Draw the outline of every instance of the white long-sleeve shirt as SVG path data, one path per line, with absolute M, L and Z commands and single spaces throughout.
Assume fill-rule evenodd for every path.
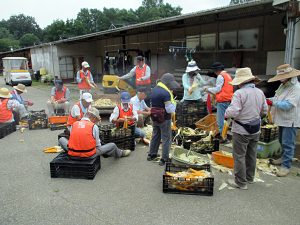
M 113 112 L 110 117 L 110 119 L 109 119 L 112 124 L 112 120 L 115 119 L 117 120 L 118 119 L 120 114 L 119 109 L 119 108 L 120 107 L 116 106 L 113 111 Z M 132 109 L 133 117 L 137 119 L 135 120 L 138 121 L 138 116 L 136 108 L 133 104 L 132 106 L 134 107 Z M 123 103 L 121 103 L 122 110 L 123 109 L 126 113 L 130 108 L 130 104 L 126 111 L 125 108 L 124 110 Z

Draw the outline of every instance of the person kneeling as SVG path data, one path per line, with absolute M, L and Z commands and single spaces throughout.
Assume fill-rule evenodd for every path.
M 129 150 L 121 150 L 113 143 L 109 143 L 102 146 L 101 145 L 99 137 L 99 127 L 94 123 L 98 123 L 101 119 L 99 112 L 95 107 L 91 107 L 86 114 L 84 118 L 79 121 L 74 122 L 70 130 L 70 137 L 69 141 L 63 137 L 58 140 L 62 148 L 67 152 L 71 159 L 76 160 L 89 160 L 94 158 L 100 155 L 111 156 L 117 158 L 128 156 L 132 152 Z

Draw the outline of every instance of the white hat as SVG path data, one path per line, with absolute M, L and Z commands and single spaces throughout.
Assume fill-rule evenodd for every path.
M 246 83 L 250 81 L 254 80 L 253 84 L 257 84 L 261 81 L 260 80 L 258 77 L 253 76 L 250 68 L 246 67 L 247 68 L 241 68 L 236 70 L 235 77 L 232 81 L 233 82 L 228 82 L 229 84 L 234 85 L 239 85 L 243 83 Z
M 89 62 L 84 61 L 83 63 L 82 61 L 82 67 L 86 68 L 90 67 L 88 63 Z
M 192 62 L 188 62 L 188 67 L 187 65 L 186 72 L 188 73 L 192 71 L 202 70 L 197 66 L 197 65 L 195 61 L 190 61 Z
M 92 95 L 89 93 L 83 93 L 82 95 L 82 99 L 86 100 L 84 101 L 91 103 L 89 102 L 93 102 Z

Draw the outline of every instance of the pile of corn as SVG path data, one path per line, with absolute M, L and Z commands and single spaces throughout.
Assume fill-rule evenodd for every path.
M 91 103 L 91 106 L 94 107 L 99 107 L 112 106 L 116 106 L 119 104 L 115 102 L 114 102 L 109 99 L 101 99 L 103 98 L 99 99 Z

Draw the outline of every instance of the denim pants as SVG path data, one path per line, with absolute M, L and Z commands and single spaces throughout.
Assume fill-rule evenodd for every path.
M 292 161 L 294 155 L 295 143 L 295 139 L 297 131 L 297 127 L 285 127 L 279 126 L 278 137 L 280 144 L 282 148 L 282 162 L 281 167 L 283 167 L 287 169 L 290 169 Z
M 162 159 L 166 162 L 169 158 L 169 153 L 171 148 L 172 140 L 171 121 L 172 120 L 166 120 L 160 123 L 153 121 L 152 122 L 153 129 L 151 142 L 150 143 L 150 148 L 149 155 L 153 156 L 157 154 L 159 147 L 161 139 L 162 141 Z
M 140 138 L 145 136 L 146 134 L 146 132 L 145 131 L 141 129 L 136 127 L 135 130 L 135 138 Z
M 224 123 L 224 115 L 226 110 L 230 104 L 230 101 L 226 101 L 228 102 L 217 102 L 217 124 L 219 129 L 220 135 L 222 134 Z

